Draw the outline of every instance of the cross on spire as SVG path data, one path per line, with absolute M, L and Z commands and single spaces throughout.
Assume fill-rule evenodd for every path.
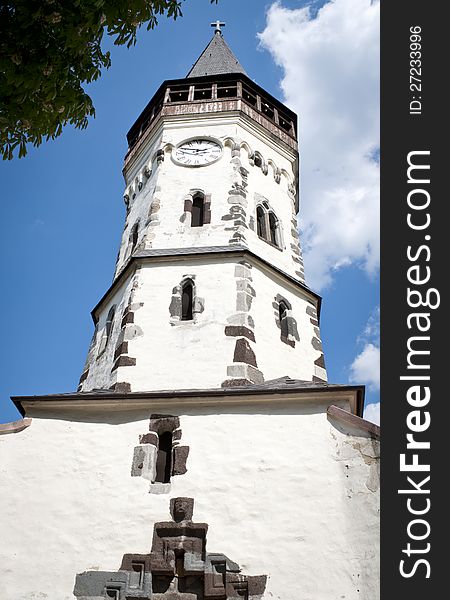
M 215 33 L 221 33 L 221 27 L 224 27 L 226 24 L 224 22 L 220 22 L 218 19 L 216 22 L 211 23 L 211 27 L 215 27 Z

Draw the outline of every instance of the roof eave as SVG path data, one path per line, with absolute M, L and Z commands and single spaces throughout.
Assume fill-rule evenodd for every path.
M 328 385 L 310 387 L 281 387 L 277 389 L 262 389 L 258 386 L 233 387 L 198 390 L 175 390 L 119 393 L 107 390 L 92 392 L 64 394 L 56 394 L 40 396 L 11 396 L 12 401 L 23 417 L 27 416 L 27 409 L 39 407 L 44 410 L 58 409 L 58 411 L 91 410 L 133 410 L 163 407 L 210 406 L 229 406 L 246 404 L 269 403 L 292 403 L 316 400 L 323 402 L 330 401 L 330 405 L 340 400 L 349 402 L 352 415 L 362 416 L 358 409 L 360 405 L 357 397 L 364 397 L 364 386 Z

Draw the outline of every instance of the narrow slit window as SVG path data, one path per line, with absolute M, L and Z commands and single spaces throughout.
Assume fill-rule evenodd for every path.
M 266 231 L 265 214 L 263 208 L 259 206 L 257 209 L 257 232 L 258 236 L 264 239 L 267 239 Z
M 176 574 L 178 578 L 182 578 L 185 576 L 184 563 L 184 554 L 185 554 L 184 550 L 180 549 L 175 549 L 175 568 Z
M 130 255 L 131 255 L 136 247 L 138 241 L 138 237 L 139 223 L 135 223 L 130 234 L 130 238 L 129 239 L 131 246 Z
M 193 319 L 193 285 L 191 281 L 186 281 L 182 288 L 182 313 L 181 320 L 188 321 Z
M 108 344 L 112 332 L 114 321 L 116 307 L 115 305 L 110 308 L 108 313 L 100 344 L 98 353 L 99 357 L 105 350 Z
M 192 206 L 191 223 L 191 227 L 199 227 L 203 226 L 204 222 L 204 197 L 198 193 L 193 199 Z
M 107 344 L 111 335 L 115 313 L 115 306 L 111 307 L 108 313 L 105 329 L 106 339 L 106 344 Z
M 165 433 L 158 435 L 159 442 L 156 465 L 156 474 L 155 481 L 162 483 L 169 483 L 170 481 L 172 462 L 172 432 L 165 432 Z
M 278 222 L 273 212 L 269 213 L 269 221 L 270 237 L 270 241 L 275 245 L 279 246 L 277 239 L 277 234 Z
M 288 326 L 287 313 L 288 309 L 285 303 L 280 301 L 279 306 L 279 316 L 281 332 L 281 338 L 287 338 L 288 336 Z

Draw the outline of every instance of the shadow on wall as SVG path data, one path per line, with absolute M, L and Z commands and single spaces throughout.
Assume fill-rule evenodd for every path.
M 210 406 L 194 406 L 180 408 L 179 404 L 172 406 L 170 400 L 163 404 L 153 405 L 149 409 L 123 410 L 116 410 L 116 412 L 67 411 L 64 419 L 64 411 L 58 410 L 53 411 L 47 410 L 30 410 L 31 417 L 50 420 L 65 420 L 73 422 L 90 423 L 96 423 L 118 425 L 141 421 L 148 421 L 152 412 L 157 411 L 164 411 L 176 416 L 182 416 L 239 415 L 310 415 L 326 413 L 331 401 L 318 403 L 316 399 L 300 405 L 293 405 L 280 399 L 278 406 L 273 403 L 267 404 L 250 404 L 246 406 L 220 406 L 217 402 Z M 332 402 L 338 406 L 342 406 L 347 403 L 337 400 Z

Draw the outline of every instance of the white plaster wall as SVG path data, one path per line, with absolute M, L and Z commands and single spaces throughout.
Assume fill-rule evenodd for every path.
M 225 326 L 236 323 L 231 319 L 237 314 L 237 279 L 234 273 L 239 259 L 231 257 L 213 259 L 205 257 L 144 264 L 134 277 L 129 279 L 102 308 L 99 319 L 99 329 L 96 342 L 90 353 L 89 375 L 83 384 L 83 391 L 99 388 L 109 388 L 115 382 L 129 382 L 132 391 L 143 391 L 169 389 L 197 389 L 218 388 L 227 378 L 227 367 L 233 364 L 234 351 L 237 337 L 225 336 Z M 266 269 L 255 266 L 250 271 L 255 295 L 248 313 L 254 321 L 256 342 L 250 344 L 256 356 L 257 364 L 266 381 L 287 375 L 293 378 L 311 381 L 316 372 L 314 362 L 322 354 L 312 346 L 314 327 L 306 310 L 311 305 L 304 292 Z M 174 324 L 169 311 L 173 289 L 187 276 L 193 276 L 196 287 L 196 295 L 204 301 L 204 311 L 196 315 L 195 321 L 180 321 Z M 128 356 L 136 359 L 136 365 L 120 367 L 111 373 L 122 317 L 123 307 L 127 306 L 133 279 L 137 284 L 132 301 L 136 307 L 133 327 L 140 333 L 128 342 Z M 278 293 L 292 304 L 292 316 L 296 319 L 300 339 L 293 348 L 280 340 L 281 332 L 276 322 L 273 303 Z M 114 328 L 106 350 L 100 357 L 98 352 L 108 311 L 113 303 L 117 306 Z
M 326 406 L 308 405 L 226 409 L 193 408 L 181 413 L 168 402 L 167 413 L 180 415 L 183 445 L 190 445 L 186 475 L 173 477 L 169 494 L 148 494 L 149 481 L 129 476 L 134 448 L 140 435 L 148 430 L 148 414 L 115 412 L 109 415 L 81 415 L 70 420 L 35 418 L 27 431 L 0 437 L 0 507 L 3 522 L 0 549 L 2 600 L 71 600 L 76 574 L 88 570 L 118 570 L 124 553 L 149 553 L 154 522 L 169 519 L 169 497 L 186 496 L 195 498 L 194 521 L 209 523 L 207 551 L 222 552 L 239 564 L 246 575 L 269 575 L 265 598 L 284 600 L 375 600 L 378 596 L 378 497 L 373 477 L 376 449 L 371 440 L 346 435 L 326 419 Z
M 135 313 L 135 323 L 142 329 L 143 335 L 129 342 L 129 355 L 137 358 L 135 367 L 122 367 L 118 369 L 118 380 L 129 382 L 133 390 L 204 388 L 219 387 L 226 378 L 226 366 L 233 361 L 234 339 L 225 337 L 224 332 L 227 317 L 235 312 L 236 288 L 234 274 L 235 262 L 220 263 L 206 260 L 202 263 L 169 263 L 146 266 L 140 270 L 139 288 L 136 294 L 136 302 L 143 302 L 143 306 Z M 173 288 L 178 285 L 186 275 L 194 276 L 197 296 L 204 299 L 204 311 L 196 316 L 195 321 L 179 321 L 174 325 L 169 311 Z

